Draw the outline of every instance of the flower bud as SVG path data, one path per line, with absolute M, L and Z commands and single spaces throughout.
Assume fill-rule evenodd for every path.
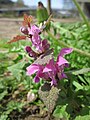
M 28 29 L 26 27 L 22 27 L 21 26 L 20 31 L 26 35 L 28 35 Z
M 44 50 L 45 51 L 49 49 L 50 47 L 50 45 L 46 39 L 45 38 L 42 42 L 42 46 Z
M 27 95 L 27 101 L 30 102 L 34 102 L 36 99 L 37 98 L 35 94 L 30 91 L 29 91 Z
M 32 50 L 30 46 L 26 46 L 25 49 L 25 50 L 28 54 L 29 56 L 34 58 L 35 60 L 37 58 L 38 54 Z

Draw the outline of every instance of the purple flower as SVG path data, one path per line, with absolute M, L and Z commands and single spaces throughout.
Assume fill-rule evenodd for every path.
M 67 68 L 68 66 L 68 61 L 67 60 L 63 58 L 66 54 L 70 54 L 73 50 L 72 48 L 65 48 L 61 49 L 61 50 L 57 58 L 57 61 L 56 61 L 59 67 L 60 66 L 64 64 Z
M 58 79 L 66 78 L 67 77 L 64 72 L 64 66 L 65 68 L 67 64 L 68 66 L 68 61 L 62 57 L 64 56 L 62 55 L 68 54 L 72 52 L 72 51 L 71 47 L 70 49 L 68 48 L 64 48 L 66 49 L 62 49 L 57 58 L 57 60 L 58 61 L 54 62 L 54 59 L 51 59 L 47 65 L 45 67 L 43 71 L 44 73 L 48 73 L 49 77 L 51 80 L 51 85 L 57 85 L 57 82 L 56 77 L 58 77 Z
M 53 58 L 49 61 L 50 62 L 46 64 L 46 66 L 41 65 L 37 64 L 33 64 L 28 67 L 27 68 L 27 75 L 32 75 L 32 74 L 36 73 L 36 75 L 34 79 L 34 82 L 39 82 L 40 80 L 40 78 L 42 78 L 46 80 L 49 80 L 51 82 L 51 86 L 54 85 L 56 86 L 59 80 L 60 80 L 67 77 L 64 72 L 64 68 L 68 66 L 65 65 L 68 65 L 68 61 L 67 60 L 63 58 L 63 56 L 72 52 L 72 49 L 70 48 L 64 48 L 66 49 L 62 49 L 57 58 L 56 62 L 55 63 Z M 47 43 L 46 40 L 45 43 Z
M 25 49 L 25 50 L 28 54 L 29 56 L 34 58 L 35 60 L 37 58 L 38 54 L 32 50 L 30 46 L 26 46 Z
M 59 67 L 57 63 L 54 62 L 54 59 L 51 59 L 48 64 L 47 64 L 43 70 L 43 73 L 47 73 L 49 77 L 51 80 L 51 87 L 53 85 L 57 85 L 57 81 L 56 76 L 59 70 L 58 71 L 58 67 Z M 62 62 L 62 64 L 63 64 L 63 63 Z
M 62 49 L 59 54 L 58 56 L 62 56 L 62 57 L 67 54 L 69 54 L 74 50 L 71 48 L 62 48 Z
M 68 61 L 62 57 L 63 56 L 58 55 L 58 58 L 56 62 L 57 65 L 60 66 L 64 64 L 68 64 Z
M 43 71 L 43 73 L 48 73 L 48 75 L 51 80 L 51 85 L 57 85 L 57 82 L 55 78 L 56 74 L 57 71 L 55 66 L 54 59 L 51 59 L 47 65 L 45 67 Z
M 28 67 L 27 68 L 27 75 L 31 76 L 32 74 L 36 73 L 36 75 L 34 79 L 34 83 L 35 81 L 36 83 L 40 81 L 40 78 L 46 79 L 47 80 L 49 78 L 47 74 L 45 73 L 43 73 L 44 66 L 42 65 L 37 64 L 33 64 Z
M 41 32 L 41 31 L 38 26 L 34 25 L 33 24 L 29 30 L 29 34 L 34 35 L 35 33 L 40 34 Z
M 42 40 L 40 36 L 41 30 L 37 27 L 39 26 L 33 25 L 30 27 L 28 27 L 24 26 L 20 28 L 20 30 L 23 34 L 27 35 L 27 37 L 31 39 L 32 44 L 36 49 L 38 53 L 42 53 L 49 49 L 50 47 L 50 45 L 46 39 Z M 34 51 L 30 50 L 30 51 L 29 55 L 32 56 L 30 57 L 35 56 L 30 54 L 34 54 Z M 26 49 L 26 51 L 27 51 L 27 50 Z
M 50 47 L 50 43 L 49 45 L 48 40 L 44 39 L 42 42 L 42 46 L 43 50 L 44 51 L 48 50 Z
M 68 67 L 68 61 L 67 60 L 63 58 L 63 56 L 72 52 L 74 50 L 71 48 L 63 48 L 60 52 L 57 58 L 56 64 L 57 70 L 57 75 L 59 79 L 66 78 L 67 78 L 67 77 L 64 72 L 64 67 Z
M 31 75 L 37 72 L 37 74 L 34 79 L 34 83 L 35 81 L 36 83 L 40 81 L 39 73 L 42 71 L 43 67 L 43 66 L 37 64 L 33 64 L 28 67 L 27 68 L 27 75 Z
M 42 43 L 40 35 L 41 32 L 39 28 L 35 25 L 31 26 L 31 28 L 28 28 L 29 34 L 29 36 L 33 36 L 31 38 L 32 45 L 36 48 L 39 53 L 42 53 L 43 51 Z
M 31 40 L 32 40 L 33 45 L 35 45 L 35 46 L 40 44 L 41 43 L 41 39 L 39 34 L 41 33 L 40 29 L 35 25 L 32 25 L 31 28 L 28 28 L 29 34 L 30 35 L 32 36 Z
M 28 67 L 27 68 L 27 75 L 31 75 L 39 71 L 40 71 L 40 65 L 36 64 L 33 64 Z

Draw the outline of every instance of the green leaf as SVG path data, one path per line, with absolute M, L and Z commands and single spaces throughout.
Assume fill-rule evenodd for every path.
M 25 61 L 21 61 L 23 62 L 20 62 L 9 67 L 8 68 L 8 69 L 13 75 L 15 77 L 19 80 L 21 79 L 21 73 L 23 70 L 22 69 L 24 66 L 26 62 Z
M 90 68 L 82 68 L 84 69 L 77 70 L 73 72 L 71 72 L 75 75 L 84 74 L 90 72 Z
M 66 109 L 67 105 L 63 105 L 65 106 L 57 106 L 53 114 L 54 117 L 63 119 L 68 120 L 70 116 L 66 111 Z
M 74 70 L 66 72 L 64 73 L 68 74 L 72 74 L 75 75 L 84 74 L 90 72 L 90 68 L 85 68 L 78 70 Z
M 78 90 L 83 89 L 83 85 L 82 87 L 78 82 L 74 81 L 73 80 L 73 84 L 77 89 Z
M 87 84 L 85 80 L 79 75 L 78 74 L 78 78 L 84 83 Z
M 78 116 L 74 119 L 77 120 L 90 120 L 90 115 L 87 115 L 83 116 Z
M 24 103 L 14 101 L 10 101 L 7 105 L 7 110 L 8 110 L 12 111 L 17 109 L 17 110 L 21 111 L 22 107 L 26 104 Z
M 0 120 L 8 120 L 8 115 L 2 114 L 0 118 Z
M 7 90 L 6 90 L 1 93 L 0 94 L 0 99 L 1 101 L 4 97 L 4 96 L 8 94 Z

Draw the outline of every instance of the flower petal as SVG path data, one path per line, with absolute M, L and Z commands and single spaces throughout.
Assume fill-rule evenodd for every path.
M 28 53 L 32 51 L 30 50 L 32 50 L 30 46 L 26 46 L 25 49 L 25 51 Z
M 34 79 L 34 82 L 37 83 L 41 80 L 40 79 L 37 75 Z
M 67 54 L 71 53 L 73 50 L 72 48 L 64 48 L 60 51 L 59 56 L 63 56 L 62 57 Z
M 39 69 L 39 65 L 35 64 L 33 64 L 26 68 L 27 70 L 27 75 L 31 75 L 38 71 Z
M 67 78 L 66 74 L 64 72 L 60 74 L 58 72 L 58 77 L 60 80 L 64 78 Z
M 68 63 L 68 61 L 62 57 L 60 56 L 59 55 L 58 60 L 56 63 L 57 64 L 60 66 L 64 64 Z
M 51 59 L 44 69 L 43 72 L 57 71 L 56 70 L 54 60 L 55 59 Z
M 51 86 L 56 85 L 57 85 L 57 82 L 54 76 L 52 76 L 51 82 Z
M 30 30 L 30 28 L 28 28 L 29 34 L 34 35 L 35 33 L 39 34 L 41 32 L 39 28 L 35 25 L 32 25 Z

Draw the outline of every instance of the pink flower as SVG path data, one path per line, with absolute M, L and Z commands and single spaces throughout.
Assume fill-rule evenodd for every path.
M 41 32 L 41 31 L 38 26 L 34 25 L 33 24 L 29 30 L 29 34 L 34 35 L 36 32 L 36 34 L 40 34 Z
M 44 52 L 50 48 L 50 45 L 46 39 L 42 40 L 40 36 L 41 31 L 38 26 L 34 25 L 30 26 L 31 27 L 27 26 L 29 27 L 25 26 L 21 27 L 20 30 L 23 34 L 24 34 L 29 38 L 31 39 L 32 44 L 36 49 L 38 53 L 43 53 Z M 30 52 L 31 50 L 31 54 L 34 53 L 34 51 L 33 53 L 31 49 Z M 33 56 L 32 54 L 31 56 Z M 26 48 L 27 48 L 27 47 L 26 46 Z M 26 49 L 26 51 L 27 51 L 27 50 Z
M 32 44 L 35 46 L 39 45 L 41 43 L 41 39 L 39 34 L 41 33 L 40 29 L 35 25 L 32 25 L 31 28 L 28 28 L 29 34 L 30 35 L 32 36 L 31 41 L 32 39 Z
M 48 75 L 51 80 L 51 85 L 57 85 L 57 82 L 55 78 L 57 70 L 56 69 L 55 62 L 54 64 L 54 59 L 51 59 L 47 65 L 45 67 L 43 71 L 43 73 L 48 73 Z
M 29 34 L 30 37 L 31 35 L 30 39 L 31 38 L 32 45 L 36 48 L 39 53 L 42 53 L 43 51 L 42 43 L 40 35 L 41 31 L 40 30 L 36 25 L 32 25 L 31 28 L 28 28 Z
M 48 75 L 45 73 L 43 73 L 44 66 L 42 65 L 37 64 L 33 64 L 28 67 L 27 68 L 27 75 L 31 76 L 32 74 L 36 73 L 36 75 L 34 79 L 34 83 L 35 81 L 36 83 L 40 81 L 40 78 L 48 79 Z
M 69 54 L 74 50 L 71 48 L 62 48 L 62 49 L 59 54 L 58 56 L 62 56 L 62 57 L 67 54 Z
M 68 48 L 64 48 L 66 49 L 62 49 L 57 58 L 57 60 L 58 61 L 54 62 L 54 59 L 51 59 L 48 64 L 47 64 L 43 70 L 44 73 L 48 73 L 49 76 L 51 80 L 51 85 L 57 85 L 57 81 L 56 79 L 58 76 L 58 79 L 66 78 L 67 77 L 64 72 L 64 68 L 66 65 L 67 64 L 68 66 L 68 61 L 62 57 L 64 56 L 62 55 L 68 54 L 72 52 L 72 51 L 71 47 L 70 49 Z
M 68 67 L 68 61 L 67 60 L 63 58 L 63 56 L 72 52 L 74 50 L 71 48 L 63 48 L 60 52 L 57 58 L 56 64 L 57 70 L 57 75 L 59 79 L 66 78 L 67 78 L 67 77 L 64 72 L 64 67 Z
M 58 76 L 59 79 L 63 78 L 62 77 L 63 74 L 64 76 L 63 70 L 64 72 L 64 67 L 61 67 L 66 63 L 68 63 L 65 59 L 61 57 L 61 58 L 58 62 L 54 62 L 54 59 L 51 59 L 48 64 L 47 64 L 43 70 L 43 73 L 47 73 L 49 77 L 51 80 L 51 85 L 57 85 L 57 81 L 58 83 L 57 78 L 56 76 Z
M 50 62 L 46 64 L 46 66 L 41 65 L 37 64 L 33 64 L 28 67 L 27 68 L 27 75 L 31 75 L 35 73 L 36 73 L 36 75 L 34 79 L 34 82 L 39 82 L 40 80 L 40 78 L 42 78 L 46 80 L 49 80 L 51 82 L 51 86 L 54 85 L 56 86 L 59 80 L 60 80 L 67 77 L 64 72 L 64 68 L 68 66 L 65 65 L 68 65 L 68 61 L 64 58 L 63 57 L 63 56 L 72 52 L 72 49 L 70 48 L 64 48 L 66 49 L 62 49 L 57 58 L 56 62 L 55 63 L 53 58 L 49 61 Z
M 35 81 L 36 83 L 40 81 L 39 73 L 42 71 L 43 67 L 43 66 L 37 64 L 33 64 L 28 67 L 27 68 L 27 75 L 31 75 L 37 72 L 37 74 L 34 79 L 34 83 Z

